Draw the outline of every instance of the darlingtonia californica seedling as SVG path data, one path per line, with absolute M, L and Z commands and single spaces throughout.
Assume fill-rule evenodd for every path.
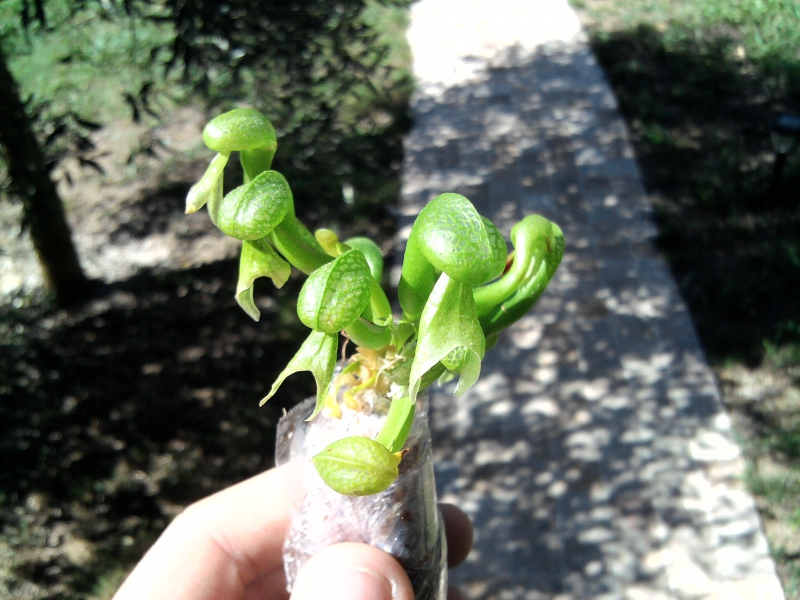
M 369 495 L 387 488 L 394 481 L 414 416 L 414 406 L 418 393 L 435 381 L 456 378 L 455 396 L 461 396 L 478 380 L 485 351 L 496 342 L 498 333 L 524 315 L 542 294 L 560 262 L 565 244 L 560 228 L 540 215 L 527 215 L 511 229 L 512 252 L 496 226 L 478 213 L 468 199 L 456 193 L 442 193 L 422 209 L 411 229 L 404 256 L 398 292 L 402 314 L 396 317 L 380 284 L 384 262 L 378 245 L 364 237 L 341 241 L 333 231 L 322 229 L 312 234 L 295 216 L 293 195 L 286 179 L 270 167 L 277 148 L 275 130 L 265 116 L 252 109 L 236 109 L 211 120 L 203 132 L 204 143 L 218 153 L 187 197 L 187 214 L 206 206 L 212 221 L 225 233 L 242 241 L 236 300 L 248 315 L 258 321 L 260 314 L 252 296 L 255 279 L 268 276 L 278 288 L 284 285 L 294 268 L 308 276 L 300 292 L 297 305 L 298 317 L 312 331 L 280 374 L 262 404 L 275 394 L 287 377 L 299 371 L 311 371 L 317 383 L 316 406 L 309 420 L 326 407 L 336 412 L 335 396 L 346 380 L 350 388 L 344 397 L 355 402 L 356 393 L 368 388 L 381 389 L 392 398 L 382 430 L 373 438 L 353 436 L 334 442 L 312 459 L 323 480 L 334 490 L 347 495 Z M 244 173 L 244 183 L 223 196 L 223 170 L 232 152 L 238 152 Z M 358 349 L 335 379 L 340 334 L 354 341 Z

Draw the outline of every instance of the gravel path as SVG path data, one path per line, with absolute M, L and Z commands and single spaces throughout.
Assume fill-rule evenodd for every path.
M 654 250 L 655 226 L 624 124 L 611 91 L 588 47 L 577 18 L 564 0 L 422 0 L 413 6 L 410 36 L 420 88 L 414 102 L 415 125 L 406 142 L 401 233 L 406 235 L 414 214 L 432 197 L 447 190 L 462 193 L 505 231 L 522 216 L 537 211 L 562 225 L 568 247 L 559 274 L 535 310 L 507 332 L 486 358 L 481 382 L 460 400 L 439 391 L 431 402 L 441 496 L 456 502 L 471 514 L 478 533 L 471 559 L 452 576 L 469 598 L 654 598 L 781 599 L 782 592 L 753 501 L 740 482 L 744 466 L 714 380 L 667 265 Z

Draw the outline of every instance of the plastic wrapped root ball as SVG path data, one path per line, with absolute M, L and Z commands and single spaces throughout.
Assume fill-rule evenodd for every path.
M 324 410 L 310 422 L 305 421 L 314 408 L 314 398 L 309 398 L 284 416 L 278 426 L 276 458 L 278 464 L 297 463 L 292 472 L 300 481 L 300 490 L 293 502 L 291 521 L 284 546 L 284 568 L 290 593 L 298 572 L 307 559 L 328 545 L 344 542 L 366 543 L 385 551 L 395 557 L 409 575 L 417 600 L 445 600 L 447 588 L 446 544 L 443 521 L 438 509 L 427 415 L 427 402 L 422 396 L 417 401 L 413 426 L 406 445 L 406 452 L 399 466 L 399 478 L 382 492 L 367 496 L 345 496 L 329 488 L 316 471 L 311 458 L 333 442 L 352 435 L 375 437 L 385 420 L 389 399 L 372 392 L 356 411 L 343 402 L 344 388 L 338 395 L 339 415 Z

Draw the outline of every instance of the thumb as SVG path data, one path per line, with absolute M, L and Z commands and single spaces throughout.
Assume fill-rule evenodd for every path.
M 361 543 L 341 543 L 327 547 L 309 559 L 299 571 L 291 596 L 291 600 L 318 600 L 322 598 L 329 600 L 414 600 L 414 594 L 409 578 L 398 562 L 387 553 L 376 548 Z

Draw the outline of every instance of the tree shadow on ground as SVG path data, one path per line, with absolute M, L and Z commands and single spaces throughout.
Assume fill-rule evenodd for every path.
M 592 46 L 612 85 L 628 124 L 647 189 L 655 206 L 660 232 L 659 242 L 691 310 L 703 344 L 713 362 L 720 363 L 728 359 L 743 359 L 755 365 L 763 356 L 763 340 L 777 340 L 800 312 L 800 300 L 795 292 L 800 284 L 800 214 L 797 191 L 800 187 L 800 160 L 790 156 L 780 191 L 769 191 L 774 158 L 769 136 L 769 120 L 774 111 L 800 107 L 800 97 L 791 96 L 798 86 L 787 85 L 782 93 L 769 84 L 764 73 L 777 67 L 736 58 L 734 39 L 711 37 L 666 44 L 663 33 L 644 25 L 634 30 L 592 35 Z M 787 77 L 797 73 L 799 65 L 785 65 Z
M 205 213 L 185 216 L 184 205 L 191 178 L 199 175 L 194 160 L 163 168 L 137 193 L 123 197 L 108 190 L 81 206 L 74 233 L 88 240 L 84 251 L 109 280 L 87 304 L 54 311 L 43 303 L 25 308 L 0 307 L 0 450 L 7 464 L 0 474 L 0 592 L 28 598 L 81 598 L 105 585 L 104 598 L 172 518 L 187 504 L 273 466 L 275 428 L 282 411 L 314 393 L 311 374 L 297 374 L 262 409 L 257 404 L 309 332 L 296 318 L 295 303 L 303 279 L 295 276 L 279 291 L 267 280 L 256 281 L 256 300 L 263 316 L 258 324 L 250 320 L 234 301 L 238 259 L 223 259 L 233 247 L 219 236 Z M 311 229 L 330 227 L 343 237 L 366 234 L 388 250 L 397 223 L 388 208 L 398 196 L 403 133 L 408 124 L 407 107 L 399 104 L 384 108 L 392 112 L 389 125 L 366 132 L 338 132 L 333 144 L 329 135 L 305 147 L 291 137 L 282 146 L 274 165 L 292 184 L 297 214 Z M 227 191 L 242 179 L 237 159 L 225 171 Z M 345 183 L 354 189 L 349 204 L 342 201 Z M 35 268 L 32 262 L 17 269 Z
M 266 469 L 273 465 L 275 429 L 282 412 L 315 392 L 311 374 L 293 376 L 262 409 L 257 404 L 309 332 L 296 318 L 295 302 L 303 279 L 296 275 L 279 291 L 267 280 L 256 281 L 256 300 L 263 316 L 258 324 L 249 319 L 234 300 L 239 259 L 219 259 L 230 255 L 205 214 L 184 215 L 187 182 L 165 176 L 131 198 L 100 198 L 83 212 L 75 232 L 103 242 L 91 251 L 122 280 L 100 285 L 96 297 L 84 305 L 55 310 L 42 303 L 24 308 L 0 307 L 0 447 L 7 466 L 0 473 L 0 562 L 9 558 L 0 573 L 0 588 L 38 598 L 72 598 L 97 589 L 106 573 L 123 573 L 139 558 L 169 521 L 187 504 Z M 390 134 L 348 141 L 356 150 L 372 150 L 355 173 L 346 174 L 357 192 L 350 206 L 342 202 L 341 175 L 326 169 L 322 157 L 305 171 L 287 159 L 275 167 L 293 175 L 297 212 L 311 228 L 332 227 L 344 238 L 367 234 L 387 249 L 397 224 L 387 208 L 399 189 L 398 168 L 402 129 Z M 149 243 L 157 245 L 159 265 L 134 274 L 138 264 L 155 264 L 143 255 Z M 238 160 L 226 171 L 227 189 L 242 178 Z M 178 266 L 211 261 L 191 269 Z M 182 177 L 191 177 L 196 169 L 187 168 Z
M 147 194 L 144 194 L 138 202 L 132 202 L 127 206 L 121 207 L 122 213 L 117 215 L 118 221 L 116 228 L 108 233 L 109 242 L 114 243 L 127 241 L 133 239 L 143 239 L 155 233 L 163 233 L 174 227 L 176 221 L 186 221 L 185 212 L 185 199 L 190 187 L 188 182 L 171 182 Z M 205 232 L 197 232 L 198 236 Z
M 16 315 L 0 359 L 3 401 L 0 405 L 0 446 L 5 463 L 0 479 L 6 540 L 17 536 L 28 548 L 17 562 L 18 573 L 67 596 L 92 584 L 91 563 L 135 560 L 163 527 L 185 504 L 272 466 L 275 425 L 283 410 L 313 393 L 313 380 L 299 375 L 262 409 L 257 403 L 305 335 L 290 303 L 301 283 L 298 277 L 259 303 L 263 314 L 260 324 L 247 319 L 233 300 L 237 261 L 227 260 L 192 269 L 167 273 L 146 272 L 108 287 L 100 297 L 76 311 Z M 93 549 L 94 559 L 81 562 L 60 551 L 68 540 Z M 60 522 L 66 539 L 51 539 Z

